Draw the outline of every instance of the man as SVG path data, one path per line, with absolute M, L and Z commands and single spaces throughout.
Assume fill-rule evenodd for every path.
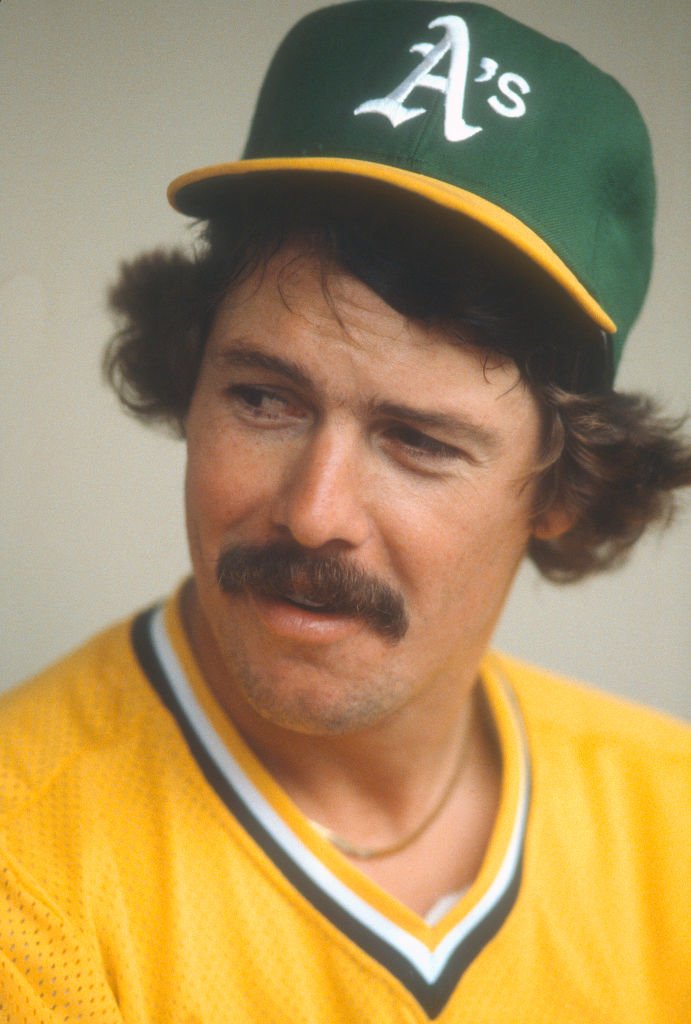
M 172 183 L 174 206 L 207 222 L 200 256 L 153 254 L 126 268 L 111 297 L 123 324 L 108 353 L 109 374 L 130 409 L 177 425 L 187 442 L 186 511 L 193 576 L 169 602 L 107 632 L 4 702 L 0 1004 L 10 1021 L 90 1019 L 101 1021 L 682 1021 L 689 1009 L 683 895 L 688 884 L 688 730 L 487 651 L 516 567 L 527 552 L 552 578 L 575 578 L 613 563 L 648 525 L 668 515 L 671 491 L 689 481 L 691 460 L 675 432 L 643 400 L 612 391 L 612 374 L 645 292 L 650 267 L 653 178 L 647 135 L 632 100 L 578 55 L 484 6 L 414 2 L 345 4 L 310 15 L 286 39 L 267 76 L 243 161 L 197 170 Z

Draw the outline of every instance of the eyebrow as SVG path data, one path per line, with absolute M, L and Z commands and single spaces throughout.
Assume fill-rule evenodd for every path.
M 410 422 L 421 428 L 440 432 L 460 441 L 469 440 L 479 444 L 490 453 L 500 448 L 500 440 L 495 433 L 476 422 L 459 415 L 425 410 L 403 404 L 382 401 L 373 403 L 373 411 L 381 415 Z
M 298 364 L 292 361 L 251 348 L 239 347 L 225 350 L 217 354 L 218 362 L 226 366 L 258 368 L 274 372 L 285 377 L 303 388 L 313 388 L 313 381 Z
M 500 440 L 493 431 L 461 415 L 434 411 L 384 400 L 373 400 L 367 404 L 370 416 L 383 416 L 406 421 L 420 428 L 441 432 L 460 442 L 465 440 L 477 443 L 489 453 L 496 451 L 500 446 Z M 238 348 L 228 348 L 217 354 L 217 361 L 225 366 L 259 368 L 281 375 L 302 388 L 315 390 L 313 379 L 296 363 L 287 359 L 238 344 Z

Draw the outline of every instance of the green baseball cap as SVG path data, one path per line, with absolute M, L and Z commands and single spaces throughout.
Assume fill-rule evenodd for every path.
M 624 88 L 573 50 L 484 5 L 423 0 L 358 0 L 314 11 L 293 27 L 279 48 L 264 80 L 243 158 L 198 169 L 174 179 L 167 193 L 173 207 L 197 218 L 209 218 L 232 201 L 240 181 L 290 173 L 344 176 L 386 183 L 477 222 L 519 250 L 561 287 L 611 340 L 613 365 L 617 364 L 628 333 L 642 305 L 651 272 L 655 185 L 649 137 L 637 106 Z

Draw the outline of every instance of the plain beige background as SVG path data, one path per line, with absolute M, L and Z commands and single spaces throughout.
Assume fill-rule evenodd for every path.
M 184 447 L 141 427 L 123 415 L 99 378 L 100 352 L 110 330 L 103 292 L 120 259 L 161 244 L 187 244 L 191 229 L 165 204 L 164 189 L 171 177 L 197 166 L 238 156 L 265 64 L 289 24 L 318 4 L 296 0 L 0 0 L 1 89 L 0 136 L 3 140 L 0 298 L 3 527 L 0 687 L 7 686 L 65 652 L 101 626 L 165 594 L 188 571 L 180 500 Z M 687 235 L 689 141 L 687 128 L 689 4 L 679 0 L 504 0 L 501 9 L 576 47 L 625 83 L 637 99 L 652 130 L 660 187 L 657 266 L 646 312 L 633 333 L 618 382 L 621 387 L 648 389 L 677 414 L 687 406 L 689 381 Z M 538 580 L 529 567 L 521 574 L 499 632 L 497 644 L 523 657 L 679 714 L 689 715 L 689 514 L 664 536 L 646 539 L 624 571 L 561 590 Z

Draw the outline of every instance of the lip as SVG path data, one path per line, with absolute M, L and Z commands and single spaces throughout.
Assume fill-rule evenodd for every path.
M 251 593 L 249 599 L 265 629 L 275 636 L 290 640 L 316 645 L 328 645 L 352 637 L 363 629 L 363 622 L 356 618 L 340 614 L 318 612 L 294 605 L 287 601 L 258 595 Z

